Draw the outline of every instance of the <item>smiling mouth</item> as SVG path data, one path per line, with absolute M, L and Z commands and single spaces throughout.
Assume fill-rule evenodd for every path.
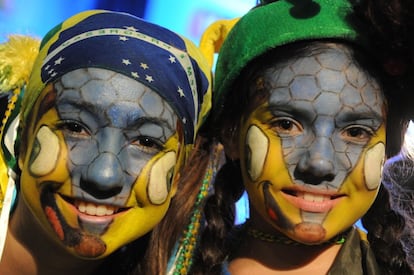
M 127 207 L 122 207 L 106 204 L 97 204 L 92 202 L 76 199 L 71 198 L 61 195 L 60 195 L 67 203 L 75 207 L 79 213 L 83 216 L 83 215 L 100 217 L 112 217 L 117 214 L 121 213 L 131 208 Z
M 111 215 L 118 212 L 119 207 L 116 207 L 108 205 L 99 205 L 89 202 L 79 201 L 75 201 L 75 205 L 77 208 L 79 212 L 90 215 L 97 216 L 106 216 Z
M 340 194 L 330 194 L 310 192 L 305 191 L 289 190 L 281 190 L 282 195 L 286 198 L 285 199 L 296 207 L 302 210 L 307 212 L 320 213 L 324 213 L 329 211 L 346 195 Z
M 114 205 L 106 204 L 98 204 L 94 202 L 73 198 L 61 194 L 57 194 L 75 214 L 76 214 L 79 228 L 88 233 L 94 235 L 100 235 L 104 234 L 107 230 L 109 226 L 114 220 L 115 218 L 124 213 L 132 207 L 122 207 Z

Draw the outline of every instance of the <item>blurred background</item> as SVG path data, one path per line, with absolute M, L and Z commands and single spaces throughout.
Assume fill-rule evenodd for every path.
M 6 40 L 8 34 L 15 33 L 43 37 L 47 31 L 67 18 L 81 11 L 89 9 L 104 9 L 127 12 L 150 21 L 161 25 L 190 38 L 197 44 L 203 31 L 208 24 L 218 19 L 231 18 L 237 17 L 243 14 L 256 4 L 256 0 L 180 0 L 176 1 L 168 0 L 57 0 L 0 0 L 0 41 Z

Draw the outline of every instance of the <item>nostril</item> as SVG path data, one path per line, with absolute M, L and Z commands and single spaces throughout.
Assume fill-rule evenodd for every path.
M 318 185 L 322 183 L 323 182 L 330 182 L 334 180 L 335 176 L 334 174 L 315 175 L 309 171 L 299 171 L 299 169 L 295 169 L 294 173 L 294 177 L 301 180 L 305 183 L 313 185 Z
M 122 191 L 124 175 L 122 168 L 117 158 L 114 154 L 106 152 L 99 155 L 99 157 L 92 162 L 89 166 L 85 175 L 81 179 L 80 183 L 80 187 L 91 195 L 97 198 L 102 199 L 117 195 Z
M 300 179 L 304 182 L 309 184 L 316 185 L 320 184 L 325 181 L 333 181 L 335 177 L 335 167 L 333 163 L 329 160 L 324 159 L 320 158 L 303 158 L 298 164 L 294 172 L 295 178 Z
M 85 181 L 81 181 L 80 184 L 81 189 L 83 190 L 92 196 L 98 199 L 104 199 L 109 198 L 115 196 L 121 192 L 122 190 L 122 186 L 116 186 L 109 188 L 103 189 L 101 185 L 91 182 Z

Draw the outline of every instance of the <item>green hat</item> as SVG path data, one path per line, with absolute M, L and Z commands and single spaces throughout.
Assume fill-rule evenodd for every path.
M 361 42 L 355 27 L 348 22 L 348 18 L 352 10 L 351 4 L 345 0 L 320 0 L 310 1 L 306 0 L 296 1 L 281 0 L 254 8 L 242 17 L 234 26 L 222 44 L 217 61 L 215 73 L 215 90 L 213 96 L 213 104 L 216 116 L 221 111 L 224 97 L 242 70 L 249 62 L 273 48 L 297 41 L 332 38 Z

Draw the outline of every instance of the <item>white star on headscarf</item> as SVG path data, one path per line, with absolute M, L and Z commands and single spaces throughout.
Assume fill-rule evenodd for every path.
M 131 26 L 125 26 L 126 29 L 130 31 L 137 32 L 137 29 L 135 27 Z
M 180 87 L 179 86 L 177 91 L 180 97 L 185 97 L 185 95 L 182 88 Z
M 54 64 L 56 65 L 60 65 L 64 59 L 63 57 L 60 57 L 56 60 L 55 60 Z
M 174 57 L 170 55 L 169 57 L 169 61 L 172 63 L 176 63 L 176 61 L 175 57 Z
M 130 65 L 131 63 L 129 59 L 122 59 L 122 63 L 126 65 Z
M 152 83 L 154 80 L 152 76 L 146 75 L 145 79 L 149 82 Z

